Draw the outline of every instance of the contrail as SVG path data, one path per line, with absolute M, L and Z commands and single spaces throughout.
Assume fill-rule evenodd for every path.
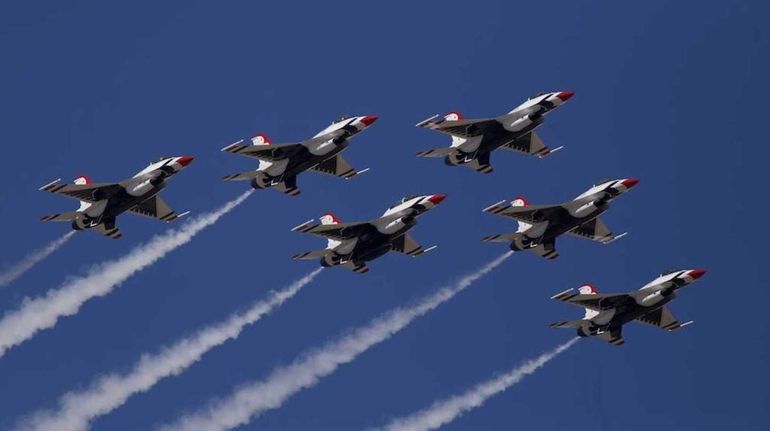
M 0 321 L 0 358 L 6 351 L 30 338 L 40 330 L 53 327 L 60 317 L 75 314 L 86 301 L 97 296 L 104 296 L 135 273 L 154 263 L 171 251 L 187 243 L 198 233 L 205 228 L 215 223 L 223 216 L 245 200 L 253 190 L 249 190 L 216 210 L 193 219 L 178 229 L 154 236 L 149 242 L 136 247 L 124 257 L 97 265 L 87 275 L 67 281 L 60 288 L 49 290 L 44 296 L 36 298 L 25 298 L 20 308 L 4 315 Z
M 6 269 L 0 273 L 0 288 L 7 286 L 62 246 L 77 232 L 71 231 L 48 244 L 44 247 L 34 251 L 19 262 Z
M 479 270 L 460 279 L 455 283 L 441 289 L 409 306 L 397 308 L 377 317 L 365 326 L 355 329 L 347 335 L 303 355 L 289 365 L 274 370 L 264 381 L 247 384 L 223 399 L 212 403 L 196 412 L 181 417 L 175 423 L 163 426 L 162 430 L 216 431 L 227 430 L 248 423 L 266 410 L 278 408 L 291 396 L 303 389 L 311 387 L 318 383 L 322 377 L 329 375 L 341 365 L 351 361 L 371 347 L 387 339 L 408 325 L 415 319 L 427 313 L 447 301 L 504 262 L 514 252 L 508 252 L 489 263 Z
M 254 304 L 245 312 L 235 313 L 220 323 L 206 327 L 191 336 L 184 338 L 154 354 L 143 355 L 130 372 L 123 374 L 115 373 L 101 377 L 86 389 L 78 392 L 70 392 L 61 397 L 56 411 L 39 411 L 26 418 L 17 426 L 17 430 L 33 431 L 84 431 L 89 429 L 91 421 L 97 417 L 107 414 L 124 404 L 130 396 L 150 389 L 163 378 L 180 374 L 197 361 L 207 352 L 231 339 L 237 338 L 244 328 L 256 322 L 265 315 L 297 294 L 301 288 L 308 284 L 321 272 L 322 268 L 318 268 L 284 289 L 270 294 L 268 298 Z
M 433 430 L 451 422 L 466 412 L 483 405 L 486 400 L 493 396 L 506 390 L 519 382 L 526 376 L 533 373 L 559 354 L 573 345 L 580 338 L 574 338 L 551 351 L 545 353 L 534 359 L 530 360 L 507 372 L 476 386 L 465 392 L 437 402 L 425 409 L 414 413 L 405 417 L 396 419 L 381 430 L 387 431 L 424 431 Z

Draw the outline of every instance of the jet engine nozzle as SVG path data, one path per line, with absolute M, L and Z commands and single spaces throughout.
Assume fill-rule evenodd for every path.
M 252 179 L 250 183 L 252 188 L 257 189 L 265 189 L 271 187 L 272 183 L 272 179 L 266 172 L 260 171 L 257 176 Z
M 586 324 L 581 325 L 583 326 L 578 327 L 576 331 L 578 336 L 581 337 L 589 337 L 598 334 L 599 330 L 599 327 L 595 325 L 591 324 L 586 325 Z

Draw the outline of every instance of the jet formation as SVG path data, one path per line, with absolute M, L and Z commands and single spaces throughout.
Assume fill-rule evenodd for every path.
M 545 120 L 546 116 L 569 101 L 575 93 L 568 91 L 537 93 L 506 114 L 488 118 L 466 119 L 457 111 L 441 116 L 435 115 L 415 125 L 451 136 L 451 146 L 417 152 L 418 157 L 441 158 L 450 166 L 463 166 L 488 175 L 493 171 L 490 160 L 493 151 L 503 149 L 543 158 L 562 148 L 550 149 L 535 131 Z M 294 143 L 275 143 L 263 133 L 230 144 L 220 150 L 254 159 L 259 163 L 255 169 L 223 176 L 224 181 L 247 181 L 254 190 L 272 188 L 291 196 L 300 195 L 297 177 L 306 171 L 350 179 L 369 169 L 357 170 L 341 155 L 354 137 L 371 127 L 379 118 L 371 115 L 341 117 L 310 138 Z M 615 235 L 601 218 L 615 200 L 636 186 L 640 180 L 632 178 L 601 180 L 572 200 L 554 205 L 532 205 L 523 197 L 493 204 L 482 211 L 516 220 L 517 231 L 486 236 L 481 241 L 507 243 L 512 251 L 528 251 L 550 260 L 557 258 L 556 239 L 564 235 L 583 238 L 607 245 L 626 235 Z M 443 194 L 409 195 L 386 209 L 382 216 L 363 222 L 344 223 L 332 212 L 325 213 L 316 224 L 311 220 L 295 227 L 292 231 L 312 234 L 327 239 L 326 248 L 295 254 L 295 260 L 318 260 L 322 267 L 341 267 L 357 273 L 369 272 L 368 263 L 392 251 L 410 256 L 420 256 L 436 247 L 422 247 L 410 233 L 422 215 L 439 205 L 447 197 Z M 80 176 L 71 184 L 62 184 L 57 180 L 43 186 L 40 190 L 79 200 L 81 206 L 75 211 L 44 216 L 40 220 L 71 222 L 72 229 L 94 231 L 115 239 L 123 236 L 116 224 L 117 217 L 126 212 L 170 222 L 186 214 L 177 214 L 159 195 L 171 177 L 185 169 L 194 158 L 188 156 L 160 158 L 129 179 L 114 183 L 93 183 L 88 176 Z M 621 294 L 601 294 L 591 285 L 582 285 L 575 294 L 569 289 L 551 298 L 585 308 L 585 318 L 554 323 L 553 328 L 573 328 L 580 337 L 597 337 L 615 345 L 623 345 L 622 326 L 629 322 L 636 321 L 671 331 L 692 323 L 679 323 L 666 305 L 677 296 L 678 290 L 700 278 L 706 271 L 698 269 L 666 271 L 636 292 Z

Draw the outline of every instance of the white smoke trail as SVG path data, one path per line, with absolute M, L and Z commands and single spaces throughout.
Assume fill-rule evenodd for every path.
M 479 407 L 489 398 L 508 389 L 519 382 L 526 376 L 533 373 L 559 354 L 573 345 L 580 338 L 573 338 L 552 351 L 545 353 L 534 359 L 530 360 L 507 372 L 476 386 L 465 392 L 437 402 L 425 409 L 402 418 L 396 419 L 381 430 L 387 431 L 424 431 L 433 430 L 451 422 L 469 410 Z
M 278 408 L 291 396 L 303 389 L 313 386 L 323 377 L 332 373 L 341 365 L 351 361 L 371 347 L 387 339 L 405 327 L 415 319 L 427 313 L 453 297 L 499 265 L 513 253 L 508 252 L 477 271 L 462 278 L 452 285 L 443 288 L 409 306 L 397 308 L 377 317 L 365 326 L 355 329 L 347 335 L 303 355 L 290 365 L 276 369 L 264 381 L 247 384 L 222 400 L 213 402 L 197 412 L 183 416 L 174 423 L 160 428 L 164 430 L 215 431 L 227 430 L 245 424 L 267 410 Z
M 262 317 L 297 294 L 301 288 L 308 284 L 323 270 L 319 268 L 280 291 L 274 292 L 266 299 L 256 303 L 244 312 L 234 314 L 220 323 L 206 327 L 191 336 L 186 337 L 154 354 L 144 354 L 130 372 L 121 375 L 117 373 L 103 376 L 86 389 L 78 392 L 70 392 L 61 397 L 57 411 L 42 411 L 34 413 L 17 426 L 17 430 L 42 431 L 84 431 L 89 429 L 91 421 L 97 417 L 109 413 L 126 402 L 129 397 L 137 393 L 147 391 L 163 378 L 180 374 L 197 361 L 207 352 L 231 339 L 237 338 L 245 327 L 255 323 Z
M 87 300 L 99 296 L 104 296 L 135 273 L 154 263 L 171 251 L 187 243 L 198 233 L 205 228 L 215 223 L 223 216 L 246 199 L 253 190 L 249 190 L 216 210 L 202 215 L 188 222 L 181 227 L 155 236 L 147 243 L 137 246 L 127 255 L 119 259 L 97 265 L 85 276 L 69 280 L 61 288 L 49 290 L 44 296 L 36 298 L 26 298 L 19 309 L 9 312 L 0 319 L 0 358 L 6 351 L 30 338 L 40 330 L 53 327 L 61 316 L 74 315 Z
M 44 247 L 34 251 L 19 262 L 0 272 L 0 288 L 7 286 L 43 260 L 66 243 L 76 232 L 71 231 L 61 237 L 51 242 Z

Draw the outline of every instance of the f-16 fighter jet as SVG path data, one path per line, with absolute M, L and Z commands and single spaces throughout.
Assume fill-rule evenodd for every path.
M 398 203 L 388 208 L 381 217 L 367 222 L 343 223 L 332 213 L 328 213 L 320 218 L 320 224 L 313 224 L 311 220 L 291 229 L 295 231 L 314 234 L 328 238 L 327 248 L 293 255 L 293 258 L 302 260 L 319 259 L 322 267 L 341 266 L 358 273 L 364 273 L 369 270 L 365 263 L 380 257 L 391 250 L 411 256 L 417 256 L 432 250 L 435 246 L 425 249 L 414 240 L 408 231 L 417 224 L 417 217 L 433 208 L 445 199 L 445 194 L 430 195 L 405 197 Z
M 339 153 L 348 146 L 351 138 L 373 124 L 379 118 L 375 116 L 341 117 L 340 118 L 308 140 L 297 143 L 285 144 L 273 144 L 265 134 L 259 134 L 251 138 L 251 145 L 245 144 L 241 140 L 223 148 L 222 151 L 243 155 L 259 160 L 259 165 L 256 170 L 224 176 L 223 180 L 229 181 L 248 180 L 253 188 L 258 189 L 273 187 L 291 196 L 299 195 L 300 191 L 296 184 L 297 175 L 307 170 L 348 179 L 367 170 L 356 171 Z
M 464 119 L 459 112 L 452 112 L 441 118 L 436 115 L 420 122 L 416 126 L 434 130 L 452 136 L 451 147 L 427 150 L 417 153 L 417 157 L 443 157 L 446 164 L 451 166 L 462 165 L 483 173 L 490 173 L 494 170 L 490 164 L 490 155 L 492 151 L 501 148 L 532 155 L 542 158 L 562 148 L 562 146 L 551 151 L 534 131 L 543 121 L 546 115 L 564 103 L 573 96 L 574 92 L 562 91 L 563 92 L 540 93 L 529 99 L 508 113 L 494 118 Z
M 625 235 L 624 233 L 615 237 L 599 216 L 607 210 L 610 202 L 637 184 L 637 179 L 628 178 L 615 180 L 605 180 L 595 185 L 573 200 L 562 204 L 532 206 L 523 197 L 515 198 L 509 206 L 502 201 L 486 208 L 482 211 L 512 218 L 518 221 L 518 230 L 514 233 L 501 234 L 484 237 L 481 241 L 490 242 L 510 242 L 510 248 L 514 251 L 529 250 L 547 259 L 554 259 L 559 256 L 555 246 L 556 237 L 565 234 L 586 238 L 605 244 L 610 243 Z
M 575 328 L 579 337 L 596 336 L 616 346 L 624 343 L 621 332 L 623 324 L 633 321 L 648 324 L 668 331 L 672 331 L 688 325 L 693 321 L 679 323 L 665 304 L 676 298 L 678 289 L 693 282 L 702 276 L 706 271 L 699 269 L 668 271 L 638 290 L 627 294 L 600 294 L 591 284 L 579 287 L 579 293 L 575 293 L 570 289 L 553 296 L 552 299 L 568 302 L 586 309 L 584 319 L 553 323 L 549 326 L 556 328 Z
M 116 217 L 126 211 L 130 213 L 169 222 L 187 214 L 188 212 L 177 215 L 158 194 L 166 185 L 167 179 L 184 169 L 194 158 L 189 156 L 162 157 L 149 165 L 131 178 L 117 183 L 93 183 L 89 177 L 85 176 L 78 177 L 73 184 L 61 184 L 58 179 L 40 188 L 41 190 L 80 200 L 80 207 L 74 212 L 55 214 L 42 217 L 40 221 L 68 221 L 72 223 L 72 229 L 79 230 L 92 229 L 114 239 L 120 238 L 122 234 L 116 226 Z

